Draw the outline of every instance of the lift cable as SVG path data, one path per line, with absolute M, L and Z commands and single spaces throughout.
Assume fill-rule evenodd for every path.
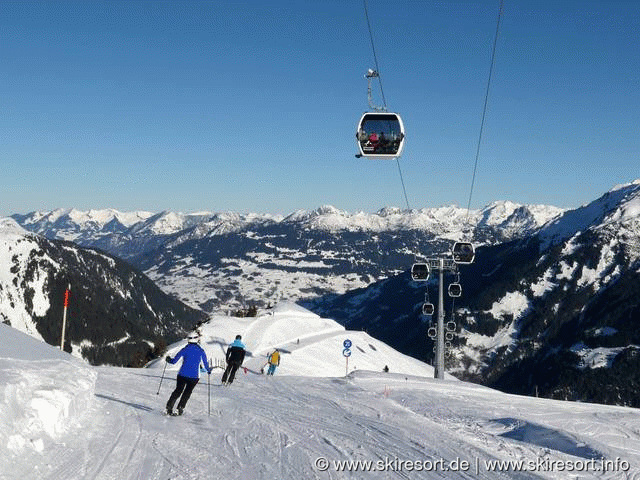
M 399 158 L 396 158 L 397 165 L 403 190 L 405 200 L 407 207 L 408 210 L 412 210 L 411 209 L 407 195 L 407 191 L 406 190 L 402 172 L 400 165 Z
M 495 61 L 496 50 L 499 33 L 499 29 L 503 10 L 503 0 L 501 0 L 499 10 L 495 35 L 492 50 L 491 60 L 488 80 L 485 93 L 484 105 L 483 110 L 479 135 L 476 152 L 472 178 L 467 209 L 467 223 L 469 219 L 470 209 L 474 187 L 482 138 L 484 127 L 487 109 L 489 93 L 491 82 Z
M 366 0 L 363 0 L 365 16 L 367 22 L 370 40 L 371 45 L 373 53 L 376 70 L 382 98 L 385 110 L 387 109 L 387 105 L 382 85 L 379 66 L 374 42 L 372 30 L 368 14 L 367 4 Z
M 370 42 L 373 54 L 375 66 L 384 108 L 384 110 L 387 110 L 387 104 L 383 89 L 377 55 L 373 35 L 371 24 L 368 13 L 367 1 L 363 0 L 364 10 L 368 28 Z M 400 163 L 399 158 L 396 158 L 397 165 L 403 191 L 404 197 L 408 210 L 411 210 L 406 188 Z

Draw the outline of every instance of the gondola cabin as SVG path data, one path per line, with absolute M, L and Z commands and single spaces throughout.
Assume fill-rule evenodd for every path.
M 414 281 L 428 281 L 430 273 L 429 265 L 425 263 L 416 263 L 412 265 L 411 272 L 411 276 Z
M 461 284 L 457 283 L 451 283 L 448 288 L 448 293 L 450 297 L 455 298 L 460 297 L 462 292 Z
M 475 251 L 473 245 L 467 242 L 456 242 L 453 247 L 452 252 L 453 259 L 456 264 L 472 264 L 475 256 Z
M 424 303 L 422 307 L 422 314 L 426 316 L 429 316 L 433 315 L 434 311 L 434 305 L 431 303 Z
M 358 125 L 356 136 L 359 149 L 359 156 L 362 156 L 373 159 L 393 159 L 401 156 L 404 145 L 405 137 L 404 126 L 401 118 L 397 113 L 379 112 L 366 112 L 362 116 Z

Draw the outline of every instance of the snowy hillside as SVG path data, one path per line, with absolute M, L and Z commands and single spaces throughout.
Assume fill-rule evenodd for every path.
M 412 210 L 385 208 L 375 213 L 349 213 L 330 206 L 324 206 L 312 211 L 297 211 L 285 217 L 264 214 L 212 213 L 183 214 L 170 212 L 156 214 L 122 213 L 111 210 L 87 212 L 69 211 L 39 212 L 13 216 L 24 228 L 54 238 L 71 238 L 80 245 L 100 248 L 129 261 L 149 275 L 162 289 L 192 306 L 210 312 L 223 310 L 232 311 L 251 303 L 262 306 L 285 299 L 294 301 L 333 293 L 340 294 L 407 270 L 417 255 L 429 255 L 449 250 L 453 241 L 466 237 L 481 246 L 529 236 L 563 211 L 559 208 L 540 205 L 520 205 L 510 202 L 495 202 L 482 209 L 471 211 L 453 206 Z
M 22 274 L 21 279 L 27 277 L 26 270 L 29 259 L 34 251 L 40 251 L 39 246 L 35 239 L 10 218 L 0 218 L 0 321 L 9 322 L 15 327 L 41 340 L 42 336 L 38 333 L 33 317 L 45 315 L 50 306 L 48 297 L 44 283 L 44 276 L 39 275 L 31 276 L 30 284 L 15 281 L 17 275 Z M 40 255 L 40 262 L 46 262 L 53 266 L 57 266 L 56 262 L 46 255 Z M 31 302 L 25 302 L 25 294 L 26 286 L 32 293 Z
M 640 318 L 640 276 L 640 180 L 629 184 L 616 186 L 600 198 L 575 210 L 569 211 L 547 225 L 528 243 L 529 247 L 498 253 L 507 264 L 517 257 L 520 261 L 519 270 L 526 264 L 532 265 L 516 281 L 504 282 L 504 276 L 492 274 L 492 288 L 501 294 L 489 304 L 482 298 L 483 309 L 475 315 L 479 324 L 488 316 L 499 325 L 494 335 L 478 334 L 475 325 L 464 325 L 461 334 L 465 344 L 458 353 L 458 369 L 470 373 L 465 357 L 472 357 L 483 376 L 503 377 L 497 384 L 502 387 L 527 372 L 530 379 L 527 387 L 522 386 L 520 391 L 533 391 L 534 386 L 550 382 L 549 376 L 541 373 L 542 365 L 549 370 L 566 370 L 562 378 L 546 390 L 573 398 L 580 398 L 576 391 L 590 389 L 590 383 L 609 386 L 600 395 L 605 401 L 636 405 L 635 399 L 634 378 L 640 376 L 639 364 L 635 359 L 640 348 L 640 336 L 637 332 L 637 323 Z M 487 357 L 501 362 L 486 369 Z M 512 363 L 512 372 L 503 372 Z
M 521 240 L 477 248 L 475 263 L 460 267 L 462 297 L 454 299 L 445 297 L 445 315 L 455 326 L 447 356 L 447 370 L 456 376 L 514 393 L 640 407 L 637 391 L 640 380 L 640 218 L 640 180 L 614 188 L 589 204 L 567 212 L 545 225 L 538 234 Z M 336 298 L 329 297 L 307 304 L 316 313 L 335 319 L 350 329 L 366 329 L 372 335 L 399 350 L 421 359 L 433 358 L 431 342 L 413 341 L 413 337 L 423 338 L 437 317 L 420 315 L 428 292 L 432 302 L 437 298 L 437 278 L 426 285 L 412 282 L 406 274 L 387 279 Z M 398 335 L 397 331 L 414 332 L 412 336 Z M 452 281 L 454 276 L 445 276 L 445 286 Z
M 99 251 L 80 248 L 72 242 L 50 240 L 22 229 L 12 218 L 0 219 L 0 321 L 53 345 L 60 345 L 63 304 L 66 287 L 72 285 L 65 334 L 65 349 L 96 364 L 102 363 L 136 366 L 144 364 L 151 358 L 159 338 L 174 340 L 204 316 L 201 311 L 196 311 L 164 293 L 143 274 L 121 260 Z
M 215 352 L 217 340 L 227 342 L 238 331 L 257 341 L 256 354 L 282 340 L 287 346 L 300 332 L 296 324 L 311 324 L 312 336 L 300 338 L 299 348 L 283 358 L 282 368 L 273 377 L 241 372 L 231 387 L 220 387 L 219 372 L 200 380 L 182 417 L 165 417 L 160 413 L 175 384 L 175 372 L 168 369 L 161 384 L 161 365 L 146 369 L 91 367 L 6 326 L 0 325 L 0 475 L 3 480 L 40 479 L 44 480 L 211 479 L 390 479 L 397 478 L 556 479 L 579 478 L 634 479 L 640 477 L 640 417 L 634 409 L 520 397 L 457 381 L 436 379 L 416 374 L 358 370 L 347 376 L 322 377 L 330 363 L 344 363 L 336 344 L 321 348 L 323 334 L 343 338 L 345 333 L 319 318 L 286 305 L 274 310 L 274 319 L 232 319 L 223 327 L 221 316 L 205 326 L 204 345 Z M 314 376 L 299 376 L 286 372 L 294 363 L 316 371 Z M 400 365 L 400 357 L 389 350 L 380 354 L 393 365 Z M 277 333 L 284 321 L 293 328 L 285 336 Z M 353 344 L 364 346 L 371 340 L 363 336 Z
M 616 186 L 600 198 L 577 209 L 569 211 L 548 224 L 539 234 L 543 241 L 541 249 L 545 249 L 551 244 L 557 244 L 589 229 L 599 229 L 613 227 L 614 231 L 622 226 L 624 231 L 617 233 L 623 238 L 627 238 L 629 232 L 634 238 L 638 232 L 637 228 L 640 221 L 640 178 L 632 183 Z

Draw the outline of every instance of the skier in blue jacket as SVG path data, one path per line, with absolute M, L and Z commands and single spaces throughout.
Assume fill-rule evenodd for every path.
M 186 346 L 180 350 L 174 358 L 167 356 L 165 361 L 175 365 L 182 357 L 183 361 L 177 377 L 177 384 L 166 405 L 166 413 L 174 416 L 173 407 L 179 396 L 180 398 L 177 409 L 177 414 L 182 415 L 187 402 L 190 397 L 193 390 L 199 381 L 200 367 L 201 363 L 209 374 L 211 373 L 206 354 L 202 347 L 198 344 L 199 335 L 195 332 L 189 334 L 187 338 L 188 342 Z

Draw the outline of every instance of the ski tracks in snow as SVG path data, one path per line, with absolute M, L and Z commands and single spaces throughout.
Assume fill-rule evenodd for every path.
M 360 372 L 349 379 L 246 375 L 240 372 L 230 388 L 211 384 L 211 416 L 207 415 L 207 381 L 196 386 L 183 417 L 168 417 L 160 414 L 176 381 L 166 377 L 160 396 L 156 394 L 159 377 L 146 370 L 99 368 L 95 402 L 80 433 L 65 438 L 65 442 L 47 448 L 43 454 L 30 453 L 10 480 L 30 478 L 28 466 L 36 464 L 37 478 L 75 480 L 179 480 L 243 478 L 260 479 L 471 479 L 566 479 L 566 472 L 529 472 L 476 470 L 473 460 L 520 460 L 546 456 L 563 460 L 589 457 L 601 453 L 609 457 L 625 452 L 630 462 L 638 462 L 638 421 L 631 418 L 636 413 L 627 409 L 603 408 L 602 418 L 593 407 L 559 402 L 550 408 L 546 401 L 506 395 L 481 387 L 457 382 Z M 465 471 L 386 469 L 339 471 L 335 462 L 452 461 L 458 459 L 469 461 L 471 468 Z M 635 469 L 627 475 L 585 473 L 572 478 L 639 478 Z M 316 460 L 324 457 L 331 465 L 326 471 L 317 468 Z M 621 421 L 620 428 L 610 425 L 612 419 Z M 608 443 L 597 441 L 606 435 Z

